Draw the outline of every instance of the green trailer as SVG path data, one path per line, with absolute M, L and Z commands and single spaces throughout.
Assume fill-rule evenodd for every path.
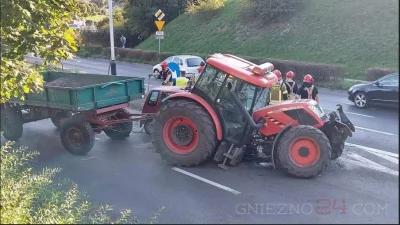
M 6 103 L 1 105 L 1 129 L 5 138 L 14 141 L 18 140 L 23 135 L 23 124 L 31 122 L 50 118 L 53 123 L 60 131 L 61 142 L 66 150 L 75 155 L 83 155 L 90 151 L 93 147 L 96 133 L 100 133 L 104 131 L 106 135 L 115 140 L 121 140 L 127 138 L 132 130 L 132 121 L 152 118 L 153 114 L 130 114 L 126 109 L 130 101 L 133 101 L 144 97 L 145 93 L 144 78 L 140 77 L 116 76 L 92 74 L 69 73 L 59 72 L 44 72 L 42 74 L 45 82 L 43 91 L 36 93 L 30 93 L 25 95 L 25 100 L 13 99 Z

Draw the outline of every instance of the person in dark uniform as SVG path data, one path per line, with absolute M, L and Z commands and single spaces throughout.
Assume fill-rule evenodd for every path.
M 302 99 L 312 99 L 318 102 L 319 104 L 319 99 L 318 90 L 313 84 L 313 78 L 310 74 L 306 74 L 303 79 L 303 83 L 297 92 L 298 97 Z
M 170 69 L 168 67 L 168 63 L 164 61 L 164 62 L 161 63 L 161 69 L 162 69 L 160 73 L 163 79 L 162 85 L 168 86 L 172 86 L 172 73 Z
M 287 71 L 285 78 L 286 78 L 284 84 L 286 85 L 286 89 L 288 92 L 288 99 L 293 100 L 296 98 L 296 95 L 298 91 L 298 87 L 294 80 L 295 75 L 294 72 L 290 71 L 288 73 Z

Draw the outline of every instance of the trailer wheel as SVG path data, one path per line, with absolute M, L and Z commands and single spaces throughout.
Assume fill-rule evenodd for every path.
M 344 145 L 345 145 L 343 141 L 342 143 L 338 144 L 332 144 L 332 153 L 330 159 L 333 160 L 339 158 L 342 154 L 344 149 Z
M 22 136 L 23 132 L 23 120 L 21 116 L 21 113 L 17 108 L 13 107 L 11 108 L 3 108 L 1 114 L 1 129 L 3 132 L 3 136 L 8 140 L 13 141 L 17 141 Z
M 144 129 L 147 134 L 150 135 L 152 134 L 154 129 L 153 130 L 154 126 L 154 120 L 148 120 L 146 121 L 145 121 L 144 125 Z
M 91 126 L 87 120 L 80 116 L 76 115 L 67 119 L 61 126 L 60 132 L 60 136 L 62 144 L 67 151 L 74 155 L 85 155 L 93 148 L 95 139 L 95 135 L 93 130 Z
M 154 131 L 152 135 L 153 139 L 153 143 L 157 151 L 161 156 L 165 160 L 173 165 L 190 167 L 202 164 L 211 156 L 217 142 L 215 127 L 212 119 L 206 110 L 201 106 L 193 101 L 185 100 L 180 100 L 176 101 L 172 100 L 158 111 L 154 120 Z
M 116 124 L 111 128 L 103 130 L 107 136 L 114 140 L 123 140 L 130 136 L 129 135 L 132 131 L 133 127 L 133 123 L 134 122 L 131 121 L 127 122 Z M 121 110 L 121 111 L 112 118 L 112 120 L 126 119 L 130 119 L 129 112 L 124 109 Z
M 62 111 L 57 113 L 56 114 L 56 115 L 50 118 L 54 126 L 58 129 L 60 129 L 61 123 L 61 119 L 68 118 L 72 116 L 74 114 L 70 111 Z
M 297 177 L 309 178 L 321 174 L 328 164 L 331 154 L 331 146 L 329 140 L 322 131 L 311 126 L 305 125 L 299 125 L 301 126 L 294 127 L 284 133 L 279 144 L 277 151 L 278 161 L 281 168 L 286 172 Z

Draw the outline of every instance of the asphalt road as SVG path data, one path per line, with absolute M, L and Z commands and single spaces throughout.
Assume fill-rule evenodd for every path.
M 97 202 L 112 204 L 116 209 L 129 208 L 140 218 L 149 218 L 159 207 L 166 206 L 157 220 L 162 223 L 398 223 L 399 217 L 398 144 L 398 113 L 396 109 L 374 108 L 361 110 L 352 105 L 348 100 L 345 92 L 320 89 L 321 106 L 327 111 L 334 109 L 337 103 L 342 103 L 345 111 L 356 127 L 356 133 L 349 139 L 343 156 L 331 163 L 327 171 L 315 179 L 295 179 L 269 167 L 264 167 L 250 163 L 243 163 L 229 171 L 224 171 L 211 162 L 202 167 L 192 168 L 173 168 L 165 162 L 155 153 L 149 136 L 144 133 L 132 133 L 129 139 L 122 141 L 113 141 L 103 134 L 97 135 L 94 149 L 86 156 L 82 157 L 72 156 L 64 150 L 60 142 L 58 133 L 49 119 L 24 125 L 24 134 L 18 143 L 39 151 L 38 166 L 62 167 L 62 176 L 70 177 Z M 108 74 L 108 60 L 77 59 L 62 63 L 66 69 L 75 69 L 81 72 Z M 146 77 L 152 66 L 117 62 L 117 74 L 122 75 Z M 151 78 L 151 84 L 155 86 L 160 85 L 161 81 Z M 38 59 L 29 58 L 30 61 Z

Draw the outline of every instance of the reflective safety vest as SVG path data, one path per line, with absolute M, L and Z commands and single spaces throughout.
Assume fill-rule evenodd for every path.
M 306 90 L 308 94 L 308 99 L 313 99 L 312 96 L 312 94 L 314 86 L 313 85 L 309 88 L 305 87 L 304 90 Z
M 185 87 L 186 87 L 189 80 L 188 78 L 184 77 L 180 77 L 176 78 L 176 86 Z
M 280 82 L 273 85 L 270 90 L 270 100 L 269 105 L 278 103 L 282 101 L 284 93 L 285 94 L 287 94 L 286 86 L 281 82 Z
M 288 97 L 289 100 L 294 100 L 296 97 L 296 93 L 293 93 L 294 86 L 297 84 L 294 82 L 293 83 L 291 86 L 288 82 L 285 82 L 289 88 L 289 92 Z

